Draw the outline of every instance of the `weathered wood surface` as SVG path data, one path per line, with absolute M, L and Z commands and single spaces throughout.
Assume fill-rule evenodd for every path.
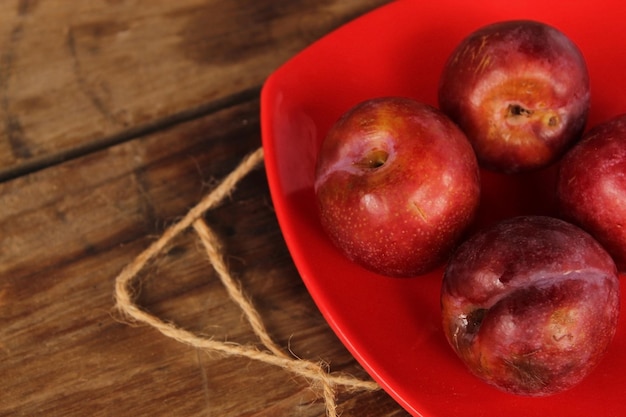
M 66 156 L 107 145 L 123 131 L 155 122 L 259 86 L 275 68 L 295 53 L 336 26 L 384 2 L 380 0 L 339 1 L 335 0 L 262 1 L 242 0 L 110 0 L 74 1 L 7 0 L 0 3 L 0 110 L 2 125 L 0 131 L 0 177 L 15 176 L 34 166 L 56 162 Z
M 113 310 L 114 277 L 171 224 L 182 216 L 247 154 L 260 146 L 258 89 L 267 75 L 297 51 L 336 26 L 384 2 L 371 0 L 343 1 L 167 0 L 49 1 L 24 0 L 0 2 L 0 239 L 0 416 L 323 416 L 323 402 L 304 380 L 276 367 L 245 359 L 203 353 L 169 339 L 149 327 L 124 324 Z M 333 371 L 346 371 L 358 377 L 367 377 L 325 323 L 296 274 L 276 221 L 262 168 L 249 175 L 228 200 L 205 216 L 224 241 L 230 266 L 260 312 L 273 339 L 302 358 L 329 361 Z M 140 303 L 151 312 L 196 332 L 243 344 L 258 342 L 238 308 L 231 302 L 191 231 L 177 239 L 165 254 L 149 267 L 140 286 Z M 408 415 L 383 392 L 338 395 L 342 416 L 403 416 Z

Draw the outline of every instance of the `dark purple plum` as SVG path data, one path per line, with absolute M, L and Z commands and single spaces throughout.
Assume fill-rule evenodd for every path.
M 461 245 L 452 257 L 445 271 L 441 294 L 441 301 L 444 333 L 455 352 L 476 376 L 504 391 L 520 395 L 543 396 L 557 393 L 575 386 L 592 371 L 603 357 L 616 331 L 620 302 L 618 273 L 612 258 L 595 239 L 578 227 L 556 218 L 541 216 L 523 216 L 506 220 L 477 233 Z

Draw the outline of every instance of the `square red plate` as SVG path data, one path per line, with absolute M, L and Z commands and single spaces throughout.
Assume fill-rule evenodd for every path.
M 592 107 L 589 126 L 626 110 L 626 54 L 623 41 L 626 36 L 626 8 L 618 1 L 588 1 L 552 2 L 529 0 L 524 2 L 443 0 L 433 1 L 399 0 L 374 11 L 334 31 L 293 58 L 269 77 L 262 92 L 261 117 L 267 176 L 279 223 L 291 254 L 305 284 L 322 313 L 340 339 L 371 376 L 412 415 L 425 417 L 488 416 L 524 417 L 537 415 L 556 417 L 588 416 L 621 417 L 626 415 L 626 330 L 624 307 L 616 337 L 602 363 L 586 380 L 568 392 L 544 398 L 526 398 L 503 393 L 473 377 L 448 346 L 441 329 L 439 305 L 441 269 L 422 277 L 407 279 L 386 278 L 366 271 L 346 260 L 332 245 L 320 227 L 312 187 L 317 150 L 331 124 L 351 106 L 364 99 L 387 95 L 402 95 L 435 105 L 438 79 L 447 56 L 461 39 L 479 26 L 501 20 L 526 18 L 543 21 L 562 30 L 580 47 L 587 60 L 591 77 Z M 483 172 L 483 207 L 479 219 L 482 224 L 517 214 L 551 214 L 553 169 L 513 178 Z

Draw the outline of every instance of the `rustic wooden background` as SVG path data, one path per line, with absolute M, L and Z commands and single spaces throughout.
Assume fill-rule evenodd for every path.
M 3 0 L 0 9 L 0 416 L 323 416 L 325 405 L 305 380 L 272 366 L 244 359 L 204 353 L 168 339 L 149 327 L 124 324 L 114 312 L 113 286 L 116 275 L 170 225 L 182 216 L 246 155 L 260 146 L 259 91 L 266 77 L 282 63 L 330 30 L 380 5 L 384 0 L 88 0 Z M 333 371 L 345 371 L 362 378 L 368 377 L 327 326 L 299 279 L 277 225 L 263 170 L 259 168 L 246 178 L 229 200 L 205 217 L 224 240 L 230 266 L 260 312 L 274 340 L 303 358 L 329 361 Z M 257 342 L 239 309 L 230 301 L 191 232 L 179 238 L 149 269 L 140 287 L 140 303 L 152 313 L 199 333 L 244 344 Z M 381 390 L 374 393 L 338 394 L 341 416 L 396 416 L 408 415 Z

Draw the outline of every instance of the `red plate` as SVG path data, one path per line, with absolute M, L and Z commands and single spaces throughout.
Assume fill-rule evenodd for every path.
M 616 337 L 600 366 L 582 383 L 568 392 L 545 398 L 526 398 L 503 393 L 473 377 L 448 346 L 441 329 L 439 303 L 441 269 L 423 277 L 408 279 L 387 278 L 366 271 L 348 261 L 334 248 L 320 227 L 312 187 L 317 150 L 331 124 L 351 106 L 364 99 L 387 95 L 404 95 L 434 105 L 439 75 L 447 56 L 462 38 L 478 27 L 499 20 L 527 18 L 543 21 L 563 30 L 583 50 L 591 75 L 592 105 L 589 126 L 626 110 L 626 57 L 623 40 L 626 36 L 624 6 L 617 1 L 572 1 L 567 3 L 532 0 L 519 4 L 498 0 L 471 2 L 460 0 L 417 1 L 399 0 L 374 11 L 338 29 L 297 55 L 270 76 L 262 92 L 262 130 L 267 174 L 278 219 L 287 244 L 303 280 L 322 313 L 343 343 L 376 381 L 409 412 L 416 416 L 444 417 L 451 416 L 592 416 L 626 416 L 626 403 L 621 399 L 626 390 L 626 318 L 622 317 Z M 479 221 L 481 225 L 516 214 L 551 214 L 553 175 L 549 171 L 516 177 L 483 173 L 483 206 Z

